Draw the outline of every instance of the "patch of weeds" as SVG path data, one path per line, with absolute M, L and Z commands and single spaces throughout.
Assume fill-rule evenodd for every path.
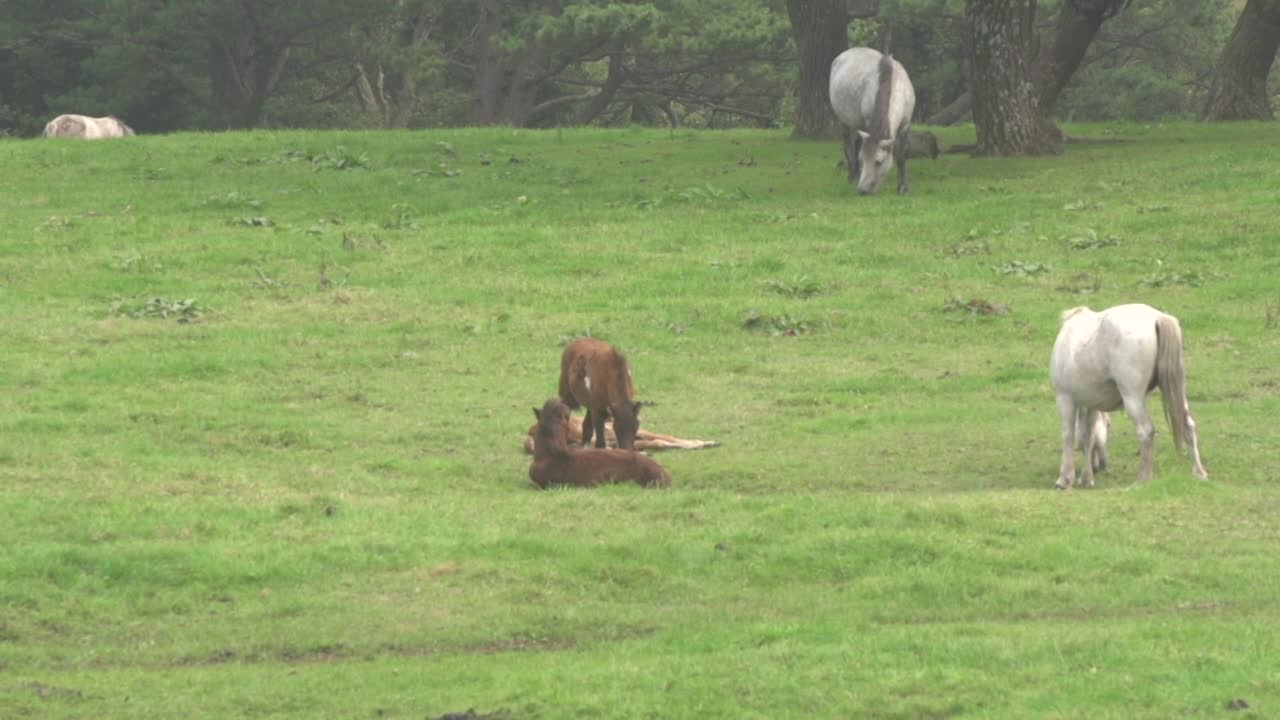
M 1100 210 L 1104 208 L 1104 204 L 1097 201 L 1092 201 L 1079 200 L 1063 205 L 1062 209 L 1066 211 L 1085 211 Z
M 1065 236 L 1064 239 L 1068 249 L 1075 250 L 1088 250 L 1117 245 L 1121 239 L 1117 236 L 1111 235 L 1100 237 L 1095 229 L 1089 227 L 1083 235 L 1073 236 Z
M 742 329 L 765 332 L 772 336 L 795 336 L 815 332 L 818 328 L 815 324 L 806 319 L 795 317 L 787 314 L 771 315 L 752 309 L 744 313 L 741 323 Z
M 289 286 L 288 282 L 272 278 L 266 275 L 261 268 L 254 267 L 257 278 L 250 283 L 251 287 L 258 289 L 265 289 L 280 290 Z
M 829 292 L 831 287 L 805 275 L 798 275 L 790 281 L 785 281 L 773 279 L 763 282 L 766 290 L 791 298 L 806 299 Z
M 1162 272 L 1150 274 L 1140 279 L 1137 284 L 1139 287 L 1156 288 L 1178 286 L 1199 287 L 1203 284 L 1204 278 L 1200 273 L 1193 271 L 1185 272 Z
M 343 237 L 341 245 L 344 250 L 349 252 L 366 251 L 370 251 L 385 252 L 389 249 L 387 245 L 382 239 L 375 236 L 370 238 L 358 237 L 349 233 L 343 233 Z
M 1029 263 L 1019 260 L 1013 260 L 1002 265 L 992 266 L 992 269 L 996 272 L 1003 275 L 1009 275 L 1021 277 L 1030 277 L 1041 274 L 1050 272 L 1050 268 L 1044 264 L 1038 263 Z
M 167 319 L 172 318 L 183 324 L 197 322 L 202 316 L 208 312 L 208 308 L 193 299 L 169 300 L 159 297 L 152 297 L 140 305 L 130 305 L 122 300 L 117 300 L 112 303 L 109 309 L 109 314 L 115 316 L 122 315 L 137 319 Z
M 956 243 L 949 248 L 948 254 L 957 257 L 985 255 L 990 254 L 990 246 L 988 242 L 984 240 L 974 239 L 966 239 Z
M 462 329 L 465 334 L 472 335 L 478 335 L 490 332 L 504 332 L 511 317 L 506 311 L 501 311 L 493 316 L 485 320 L 478 322 L 464 325 Z
M 559 345 L 562 347 L 566 346 L 574 341 L 579 339 L 595 337 L 590 329 L 587 328 L 577 332 L 562 333 L 558 338 Z
M 233 225 L 238 225 L 248 227 L 271 227 L 275 224 L 269 218 L 262 216 L 238 216 L 228 220 L 226 224 Z
M 1084 273 L 1074 275 L 1069 278 L 1067 283 L 1057 286 L 1058 291 L 1065 292 L 1076 295 L 1082 295 L 1095 294 L 1102 289 L 1102 284 L 1101 277 L 1096 274 L 1091 274 Z
M 158 271 L 164 269 L 160 263 L 153 260 L 149 260 L 141 254 L 136 252 L 127 256 L 121 257 L 111 264 L 113 268 L 120 271 L 131 274 L 146 271 Z
M 742 200 L 749 199 L 749 195 L 741 188 L 737 188 L 731 193 L 706 182 L 703 186 L 696 186 L 674 193 L 674 198 L 692 202 L 715 202 L 725 200 Z
M 459 157 L 457 151 L 454 145 L 446 141 L 438 141 L 436 144 L 437 149 L 446 157 L 453 158 Z
M 943 305 L 943 312 L 950 313 L 956 312 L 974 316 L 996 316 L 1009 314 L 1010 310 L 1007 305 L 979 298 L 969 299 L 953 296 L 945 301 Z
M 70 217 L 53 215 L 47 218 L 38 225 L 35 229 L 37 231 L 63 231 L 72 228 L 74 224 Z
M 208 196 L 204 202 L 204 206 L 223 209 L 241 208 L 246 207 L 256 209 L 260 208 L 262 204 L 259 200 L 243 195 L 237 191 L 232 191 L 224 195 L 220 195 Z
M 1264 328 L 1270 330 L 1280 327 L 1280 302 L 1275 305 L 1268 303 L 1265 308 Z
M 757 165 L 757 162 L 751 153 L 748 151 L 746 155 L 737 161 L 737 165 L 744 167 L 753 167 Z
M 405 204 L 401 204 L 397 203 L 392 206 L 393 217 L 383 223 L 383 227 L 389 229 L 416 229 L 419 227 L 415 217 L 416 212 L 412 206 Z
M 1161 212 L 1166 212 L 1172 210 L 1174 206 L 1167 204 L 1160 205 L 1146 205 L 1137 207 L 1137 212 L 1141 214 Z
M 324 290 L 343 287 L 347 282 L 352 274 L 349 268 L 336 267 L 344 272 L 342 278 L 335 280 L 329 276 L 330 267 L 327 259 L 322 259 L 318 268 L 317 289 Z
M 661 206 L 663 200 L 659 197 L 634 196 L 628 203 L 637 210 L 654 210 Z
M 339 145 L 331 148 L 326 151 L 313 155 L 309 159 L 315 171 L 326 169 L 339 170 L 362 169 L 372 169 L 367 153 L 356 154 L 350 151 L 345 146 Z

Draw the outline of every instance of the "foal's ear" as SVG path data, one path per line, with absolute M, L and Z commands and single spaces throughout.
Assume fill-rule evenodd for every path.
M 642 401 L 635 401 L 633 404 L 633 413 L 638 414 L 641 408 L 645 403 Z
M 870 136 L 868 132 L 861 130 L 856 131 L 864 142 L 869 140 Z
M 538 408 L 534 407 L 533 410 L 533 415 L 534 413 L 536 419 L 541 420 L 541 416 L 540 411 Z

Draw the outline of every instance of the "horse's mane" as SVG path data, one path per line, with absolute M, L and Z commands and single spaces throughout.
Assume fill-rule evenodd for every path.
M 870 125 L 868 130 L 869 142 L 876 142 L 890 138 L 894 129 L 890 127 L 889 116 L 889 109 L 894 67 L 892 57 L 888 55 L 882 55 L 878 67 L 878 81 L 876 95 Z

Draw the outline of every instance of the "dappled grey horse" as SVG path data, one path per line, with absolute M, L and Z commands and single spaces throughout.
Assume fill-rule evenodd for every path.
M 136 135 L 132 128 L 113 116 L 95 117 L 73 114 L 62 114 L 46 124 L 43 133 L 44 137 L 73 137 L 87 139 L 98 139 L 122 137 Z
M 829 85 L 829 96 L 834 113 L 842 124 L 844 152 L 850 182 L 857 182 L 860 194 L 873 194 L 889 172 L 890 158 L 896 159 L 899 178 L 898 192 L 904 194 L 909 192 L 906 164 L 908 153 L 908 136 L 915 99 L 914 90 L 905 68 L 891 57 L 870 48 L 858 47 L 844 51 L 832 62 Z
M 1092 486 L 1098 463 L 1105 465 L 1107 437 L 1104 414 L 1122 407 L 1137 427 L 1141 461 L 1138 477 L 1139 482 L 1152 478 L 1155 427 L 1146 408 L 1146 396 L 1153 388 L 1160 387 L 1165 413 L 1177 448 L 1187 444 L 1191 456 L 1193 476 L 1202 479 L 1208 478 L 1199 456 L 1197 430 L 1186 399 L 1181 326 L 1176 318 L 1145 304 L 1126 304 L 1095 312 L 1084 306 L 1065 310 L 1052 353 L 1050 373 L 1062 425 L 1062 457 L 1057 487 L 1065 490 L 1074 481 L 1074 450 L 1078 443 L 1086 457 L 1077 484 Z

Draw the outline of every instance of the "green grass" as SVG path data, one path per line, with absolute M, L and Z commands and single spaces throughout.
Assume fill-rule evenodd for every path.
M 0 717 L 423 718 L 469 709 L 516 718 L 687 717 L 1081 718 L 1262 717 L 1280 716 L 1279 458 L 1280 244 L 1272 125 L 1073 126 L 1072 133 L 1126 142 L 1070 146 L 1063 157 L 998 160 L 949 155 L 911 163 L 913 195 L 859 198 L 836 167 L 837 144 L 793 142 L 784 133 L 623 130 L 188 134 L 104 142 L 0 140 Z M 1127 418 L 1112 425 L 1112 468 L 1092 491 L 1053 492 L 1060 442 L 1046 364 L 1062 309 L 1145 301 L 1179 316 L 1186 334 L 1189 394 L 1211 483 L 1198 483 L 1159 422 L 1154 482 L 1136 487 L 1136 439 Z M 676 480 L 672 490 L 531 491 L 521 443 L 535 407 L 555 392 L 562 343 L 586 332 L 614 341 L 632 359 L 646 428 L 724 443 L 719 449 L 658 455 Z M 944 144 L 970 139 L 964 129 L 942 131 Z

